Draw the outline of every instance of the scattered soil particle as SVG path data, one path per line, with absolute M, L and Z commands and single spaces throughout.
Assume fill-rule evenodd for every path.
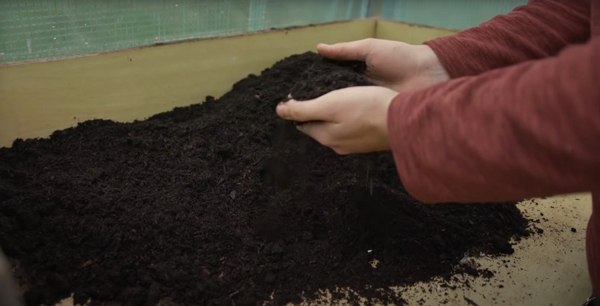
M 19 267 L 17 276 L 29 305 L 51 304 L 74 293 L 75 302 L 114 302 L 127 305 L 153 305 L 163 297 L 178 305 L 254 305 L 264 300 L 275 305 L 315 298 L 320 289 L 348 288 L 351 292 L 332 296 L 357 301 L 357 296 L 402 304 L 402 299 L 385 288 L 464 273 L 490 277 L 492 271 L 465 271 L 458 262 L 466 251 L 475 250 L 491 254 L 505 253 L 505 247 L 511 237 L 519 239 L 529 224 L 514 203 L 424 205 L 408 195 L 401 184 L 390 153 L 374 154 L 372 160 L 378 165 L 365 177 L 360 156 L 340 156 L 298 132 L 293 125 L 278 119 L 273 109 L 292 92 L 296 98 L 306 98 L 345 86 L 363 84 L 363 74 L 343 66 L 337 70 L 313 52 L 285 58 L 258 76 L 252 75 L 234 84 L 232 90 L 219 99 L 207 97 L 205 102 L 155 115 L 147 120 L 128 123 L 99 120 L 86 121 L 73 128 L 57 131 L 46 139 L 16 140 L 11 148 L 0 148 L 0 245 Z M 308 69 L 342 82 L 325 83 L 302 75 Z M 376 270 L 368 263 L 378 260 Z
M 495 248 L 497 252 L 505 254 L 513 254 L 514 250 L 511 244 L 506 240 L 498 236 L 494 236 L 492 241 Z
M 473 306 L 480 306 L 477 303 L 470 299 L 466 297 L 464 297 L 464 299 L 467 303 L 468 305 Z

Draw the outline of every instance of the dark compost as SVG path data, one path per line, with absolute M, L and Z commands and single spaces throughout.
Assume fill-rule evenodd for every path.
M 333 63 L 311 52 L 285 58 L 257 76 L 253 74 L 233 85 L 232 90 L 219 99 L 206 97 L 206 102 L 155 115 L 144 121 L 121 123 L 105 120 L 84 121 L 73 128 L 57 131 L 47 139 L 16 140 L 11 148 L 0 148 L 0 245 L 15 264 L 15 272 L 29 305 L 51 304 L 74 293 L 76 302 L 114 302 L 127 305 L 152 305 L 164 297 L 179 305 L 254 305 L 270 299 L 276 305 L 315 297 L 319 289 L 349 288 L 351 302 L 357 295 L 399 303 L 403 301 L 386 290 L 375 290 L 464 273 L 489 276 L 492 272 L 462 267 L 459 263 L 465 252 L 513 253 L 509 240 L 528 235 L 528 222 L 513 203 L 449 204 L 425 205 L 404 192 L 390 153 L 373 154 L 367 163 L 362 156 L 340 156 L 298 132 L 293 123 L 278 120 L 274 108 L 291 93 L 299 100 L 311 99 L 332 90 L 355 85 L 369 85 L 362 63 Z M 375 258 L 380 262 L 375 269 L 368 263 Z

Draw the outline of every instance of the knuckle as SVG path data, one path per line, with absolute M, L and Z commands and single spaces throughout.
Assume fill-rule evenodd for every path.
M 340 45 L 338 46 L 338 50 L 339 54 L 348 54 L 351 50 L 348 46 L 344 44 L 345 45 Z
M 380 42 L 382 40 L 375 38 L 367 38 L 365 42 L 365 47 L 370 50 L 377 46 Z
M 290 107 L 288 110 L 288 114 L 290 118 L 295 119 L 300 119 L 302 114 L 302 113 L 298 108 L 294 107 Z

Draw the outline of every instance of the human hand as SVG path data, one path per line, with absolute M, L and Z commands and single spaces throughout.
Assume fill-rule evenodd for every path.
M 388 108 L 391 102 L 398 93 L 385 87 L 373 86 L 360 86 L 335 90 L 313 100 L 301 101 L 290 100 L 279 104 L 276 109 L 277 114 L 284 119 L 302 122 L 296 127 L 302 132 L 341 155 L 356 153 L 364 153 L 387 150 L 389 149 L 389 145 L 387 129 L 387 118 Z
M 361 40 L 331 45 L 320 44 L 316 47 L 320 55 L 335 60 L 350 60 L 365 61 L 367 65 L 367 75 L 374 84 L 392 89 L 398 92 L 408 90 L 418 90 L 449 80 L 449 76 L 432 49 L 425 45 L 413 45 L 396 41 L 369 38 Z

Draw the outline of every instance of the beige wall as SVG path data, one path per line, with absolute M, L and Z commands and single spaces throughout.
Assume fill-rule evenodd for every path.
M 89 119 L 100 118 L 126 122 L 147 117 L 177 107 L 202 102 L 206 95 L 219 96 L 228 91 L 233 83 L 252 73 L 257 73 L 285 56 L 315 49 L 319 42 L 332 43 L 374 37 L 401 40 L 413 43 L 452 33 L 447 30 L 408 25 L 396 22 L 369 19 L 274 31 L 248 35 L 211 39 L 108 53 L 78 58 L 0 67 L 0 146 L 10 146 L 16 138 L 46 137 L 56 130 L 67 128 Z
M 451 35 L 457 32 L 456 30 L 443 29 L 409 24 L 385 20 L 378 20 L 376 24 L 375 38 L 401 41 L 413 44 L 419 44 L 427 40 L 445 36 Z
M 206 95 L 220 96 L 231 88 L 232 84 L 251 73 L 258 73 L 278 60 L 289 55 L 315 49 L 316 44 L 320 42 L 331 43 L 366 38 L 374 35 L 375 20 L 362 20 L 357 21 L 231 37 L 205 40 L 116 52 L 65 60 L 0 67 L 0 146 L 10 146 L 15 138 L 46 137 L 56 130 L 70 127 L 88 119 L 105 118 L 120 121 L 130 121 L 147 117 L 176 107 L 202 102 Z

